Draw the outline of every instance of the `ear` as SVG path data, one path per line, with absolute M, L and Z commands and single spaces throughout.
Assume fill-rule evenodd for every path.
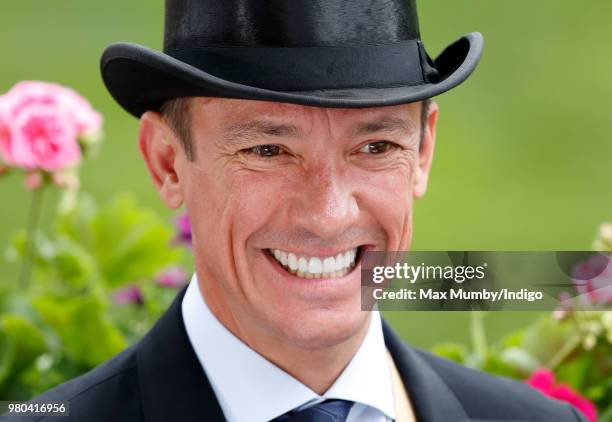
M 179 141 L 171 128 L 160 113 L 152 111 L 146 111 L 141 118 L 138 138 L 139 149 L 147 167 L 151 178 L 162 200 L 168 208 L 173 209 L 179 208 L 182 204 L 184 199 L 180 178 L 176 170 L 178 153 L 181 151 Z
M 428 114 L 426 120 L 425 128 L 419 153 L 418 165 L 415 178 L 413 194 L 415 198 L 419 198 L 425 195 L 427 188 L 428 178 L 432 162 L 436 136 L 436 126 L 438 118 L 439 108 L 436 102 L 432 101 L 429 107 Z

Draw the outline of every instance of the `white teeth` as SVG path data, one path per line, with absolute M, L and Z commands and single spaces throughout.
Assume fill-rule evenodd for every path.
M 334 266 L 334 271 L 340 271 L 346 266 L 345 263 L 343 256 L 344 255 L 340 253 L 335 257 L 334 261 L 335 265 Z
M 343 254 L 343 262 L 344 266 L 346 266 L 348 265 L 346 264 L 351 262 L 350 254 L 351 255 L 350 251 L 348 251 Z
M 316 257 L 314 257 L 309 260 L 308 271 L 310 273 L 319 275 L 322 271 L 323 267 L 320 259 Z
M 298 268 L 298 261 L 296 255 L 292 253 L 289 253 L 288 256 L 288 264 L 289 268 L 293 271 L 296 271 Z M 281 261 L 281 265 L 282 263 L 285 267 L 287 265 Z
M 323 272 L 326 273 L 330 273 L 335 272 L 335 259 L 332 257 L 328 257 L 323 260 Z
M 317 278 L 328 278 L 341 277 L 350 271 L 355 264 L 355 260 L 357 253 L 357 247 L 333 256 L 325 257 L 310 257 L 297 255 L 293 253 L 275 249 L 270 250 L 272 255 L 285 269 L 299 277 L 308 279 Z
M 299 260 L 299 271 L 301 271 L 303 273 L 307 272 L 308 268 L 308 262 L 305 257 L 300 257 Z

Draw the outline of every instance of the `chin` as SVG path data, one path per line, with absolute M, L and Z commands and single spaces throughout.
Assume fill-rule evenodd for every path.
M 351 309 L 315 309 L 302 312 L 298 314 L 294 312 L 293 315 L 286 315 L 279 325 L 281 335 L 297 348 L 312 351 L 325 349 L 339 345 L 353 338 L 361 332 L 368 320 L 369 314 L 351 306 Z
M 325 250 L 301 252 L 284 252 L 267 248 L 256 249 L 247 260 L 248 264 L 243 271 L 246 278 L 250 276 L 251 293 L 250 302 L 262 317 L 269 329 L 286 343 L 300 350 L 320 350 L 341 344 L 360 334 L 368 320 L 369 312 L 361 311 L 361 265 L 362 251 L 372 246 L 366 245 L 354 245 Z M 331 261 L 333 269 L 327 272 L 320 264 L 316 274 L 303 273 L 299 268 L 291 268 L 289 254 L 294 254 L 294 262 L 301 254 L 307 258 L 320 257 L 319 262 Z

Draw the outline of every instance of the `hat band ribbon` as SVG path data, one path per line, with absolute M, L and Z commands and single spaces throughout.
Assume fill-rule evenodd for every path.
M 282 91 L 303 91 L 351 88 L 370 88 L 418 85 L 436 81 L 437 72 L 419 40 L 406 40 L 394 44 L 347 47 L 317 46 L 311 47 L 269 47 L 265 46 L 195 47 L 170 50 L 165 53 L 212 75 L 233 82 L 268 89 Z

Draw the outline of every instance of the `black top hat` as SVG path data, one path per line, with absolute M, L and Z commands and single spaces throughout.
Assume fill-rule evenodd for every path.
M 482 51 L 483 39 L 480 33 L 467 34 L 450 45 L 433 61 L 421 44 L 415 0 L 166 0 L 164 53 L 131 43 L 116 43 L 105 49 L 101 61 L 102 78 L 113 97 L 130 113 L 138 117 L 147 110 L 156 110 L 168 98 L 191 96 L 210 96 L 275 101 L 314 106 L 352 108 L 392 105 L 417 101 L 437 95 L 458 85 L 468 77 L 476 66 Z

